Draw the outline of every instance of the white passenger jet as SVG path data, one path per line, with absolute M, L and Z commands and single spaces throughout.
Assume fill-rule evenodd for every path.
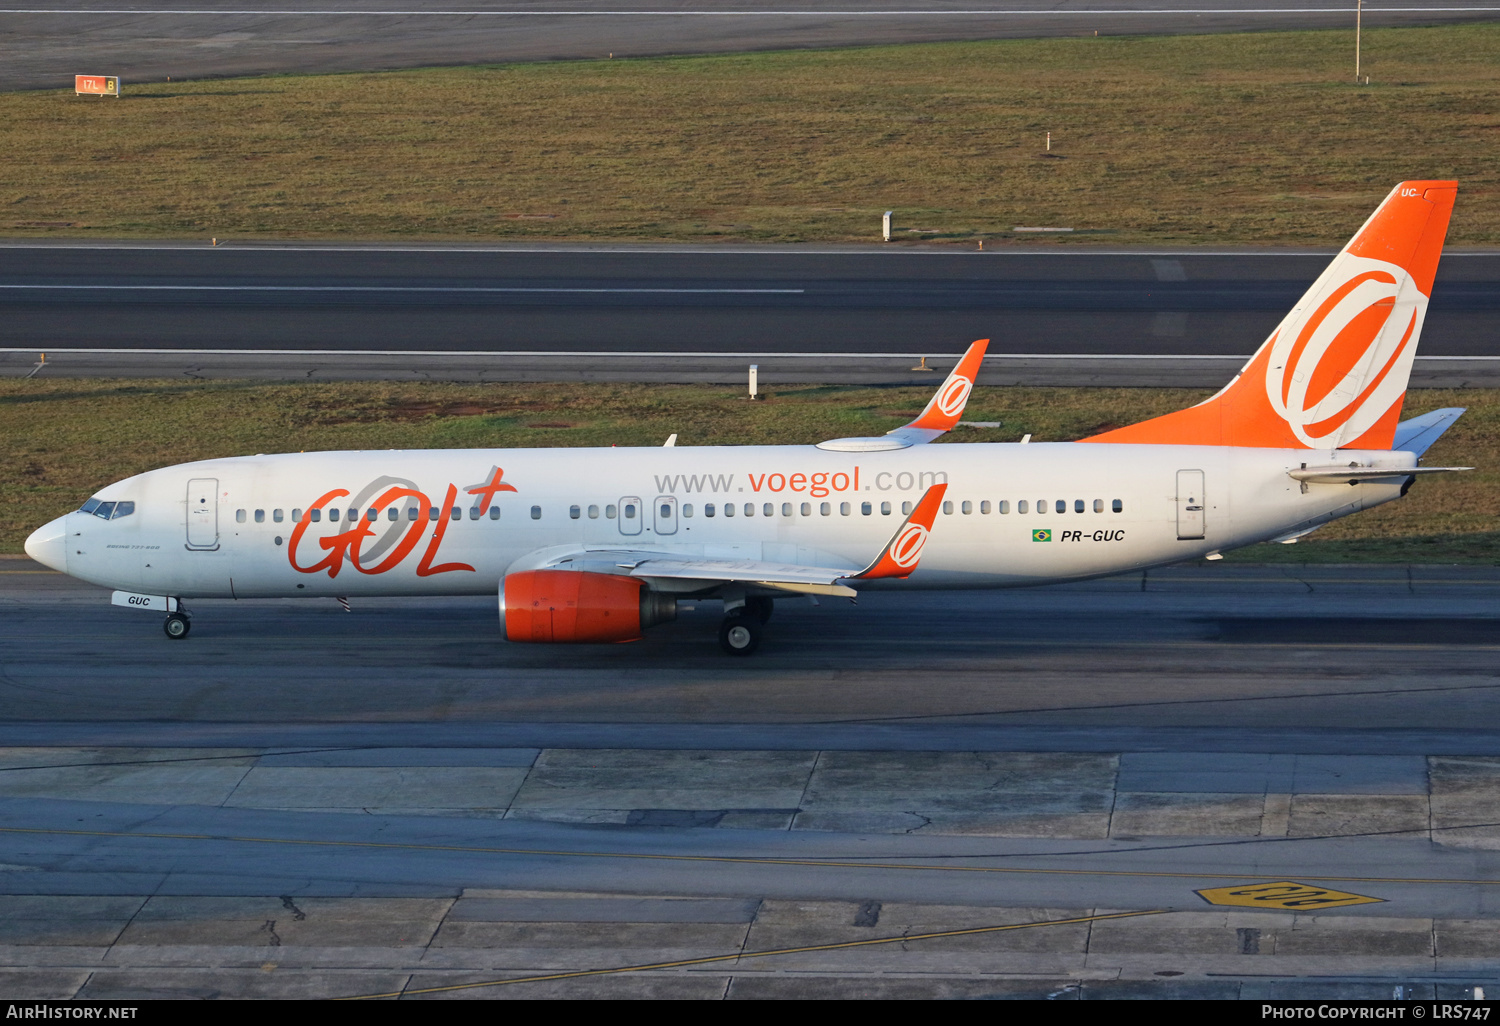
M 113 589 L 115 604 L 165 612 L 168 638 L 186 638 L 191 624 L 184 599 L 498 594 L 501 633 L 513 643 L 623 642 L 674 616 L 679 598 L 723 600 L 722 646 L 733 655 L 755 651 L 776 597 L 853 596 L 864 589 L 1009 587 L 1103 576 L 1200 558 L 1266 540 L 1292 541 L 1334 519 L 1402 497 L 1418 475 L 1468 468 L 1418 466 L 1419 457 L 1464 410 L 1442 409 L 1400 422 L 1407 383 L 1456 193 L 1454 181 L 1409 181 L 1397 186 L 1227 387 L 1195 407 L 1071 443 L 929 445 L 958 423 L 988 342 L 975 342 L 916 421 L 882 435 L 785 446 L 314 452 L 218 459 L 163 468 L 117 482 L 29 536 L 26 553 L 49 567 Z

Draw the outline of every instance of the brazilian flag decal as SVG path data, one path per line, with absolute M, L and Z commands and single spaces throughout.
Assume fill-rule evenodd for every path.
M 1032 538 L 1033 542 L 1050 542 L 1052 539 L 1052 533 L 1050 529 L 1034 529 L 1032 532 Z

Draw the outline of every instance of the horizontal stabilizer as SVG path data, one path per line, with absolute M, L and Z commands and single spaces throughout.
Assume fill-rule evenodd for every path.
M 1466 412 L 1466 408 L 1443 408 L 1399 423 L 1396 427 L 1392 450 L 1413 452 L 1420 458 L 1457 419 Z

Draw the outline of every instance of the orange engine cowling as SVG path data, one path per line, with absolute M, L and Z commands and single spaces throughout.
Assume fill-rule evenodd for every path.
M 503 637 L 512 642 L 556 643 L 598 643 L 637 640 L 645 628 L 676 618 L 676 600 L 648 590 L 640 579 L 624 576 L 575 571 L 537 570 L 506 575 L 500 588 L 500 616 Z

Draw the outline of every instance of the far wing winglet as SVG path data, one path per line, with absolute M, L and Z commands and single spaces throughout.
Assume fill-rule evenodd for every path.
M 897 530 L 887 545 L 870 565 L 857 574 L 850 575 L 849 579 L 905 578 L 915 571 L 923 548 L 931 531 L 947 487 L 946 483 L 934 485 L 927 490 L 912 512 Z
M 861 452 L 895 450 L 929 442 L 957 426 L 973 388 L 990 339 L 980 339 L 972 344 L 918 417 L 904 426 L 892 430 L 881 436 L 840 438 L 819 443 L 818 447 L 826 450 Z

